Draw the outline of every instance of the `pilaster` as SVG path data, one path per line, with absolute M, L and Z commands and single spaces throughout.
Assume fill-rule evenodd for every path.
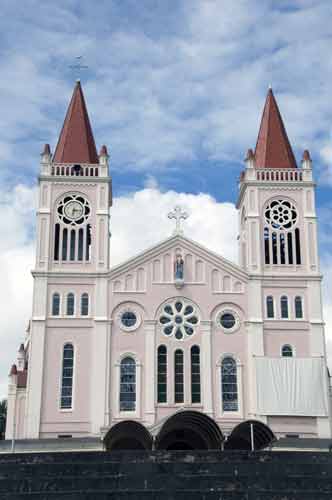
M 144 323 L 145 347 L 144 377 L 145 383 L 145 407 L 143 411 L 145 421 L 149 425 L 153 425 L 155 421 L 155 376 L 156 378 L 155 369 L 155 358 L 156 354 L 155 343 L 155 336 L 156 320 L 145 320 Z
M 212 387 L 212 344 L 211 340 L 212 336 L 212 321 L 207 320 L 205 321 L 201 321 L 200 325 L 200 329 L 202 336 L 202 346 L 201 351 L 202 357 L 201 364 L 201 368 L 202 396 L 203 407 L 205 413 L 212 417 L 214 412 L 213 410 Z

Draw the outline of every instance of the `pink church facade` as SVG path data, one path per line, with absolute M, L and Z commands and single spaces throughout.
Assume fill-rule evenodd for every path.
M 46 146 L 41 158 L 37 220 L 37 244 L 32 315 L 28 332 L 9 377 L 7 439 L 75 437 L 108 437 L 123 423 L 134 422 L 156 439 L 166 423 L 178 415 L 189 415 L 191 420 L 206 416 L 220 432 L 223 440 L 236 443 L 250 439 L 243 429 L 246 423 L 256 423 L 258 432 L 278 438 L 290 435 L 301 437 L 331 437 L 331 416 L 322 311 L 314 183 L 310 155 L 305 151 L 300 168 L 296 164 L 272 90 L 268 92 L 255 152 L 249 150 L 240 180 L 238 201 L 239 225 L 239 266 L 186 237 L 178 227 L 174 235 L 115 268 L 109 265 L 109 209 L 112 203 L 111 179 L 106 146 L 97 154 L 80 83 L 75 88 L 55 154 Z M 190 445 L 186 431 L 179 437 L 164 433 L 161 447 L 173 448 Z

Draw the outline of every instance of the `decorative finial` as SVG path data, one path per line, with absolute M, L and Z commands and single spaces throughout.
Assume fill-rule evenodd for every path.
M 74 64 L 70 65 L 69 64 L 69 68 L 78 72 L 78 74 L 81 70 L 85 69 L 88 69 L 88 66 L 83 64 L 82 65 L 82 60 L 83 56 L 81 55 L 75 57 L 75 61 Z M 75 82 L 80 83 L 80 79 L 78 77 Z
M 189 214 L 183 210 L 182 210 L 180 206 L 176 206 L 173 211 L 169 212 L 168 214 L 168 218 L 171 219 L 175 219 L 176 221 L 176 226 L 174 231 L 174 235 L 183 234 L 183 231 L 181 227 L 181 219 L 186 220 L 189 216 Z

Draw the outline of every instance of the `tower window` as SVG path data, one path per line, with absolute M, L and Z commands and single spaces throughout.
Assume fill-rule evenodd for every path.
M 121 361 L 120 370 L 120 411 L 135 411 L 136 407 L 136 364 L 134 359 L 130 357 L 126 357 Z
M 299 265 L 301 264 L 301 256 L 300 239 L 300 232 L 298 228 L 296 228 L 295 231 L 296 252 L 296 264 Z
M 265 259 L 265 264 L 270 264 L 270 258 L 269 239 L 269 230 L 268 228 L 264 228 L 264 241 Z
M 295 297 L 295 302 L 294 300 L 295 306 L 295 315 L 296 319 L 302 319 L 303 317 L 303 308 L 302 299 L 300 296 L 296 296 L 298 297 Z
M 69 293 L 67 296 L 67 302 L 66 313 L 69 317 L 70 316 L 74 315 L 74 311 L 75 301 L 74 295 L 73 293 Z
M 68 232 L 67 228 L 64 228 L 62 234 L 62 260 L 65 261 L 67 260 L 67 246 Z
M 192 346 L 191 351 L 191 397 L 192 403 L 201 403 L 201 397 L 200 374 L 200 350 L 199 346 Z
M 73 261 L 75 260 L 75 246 L 76 236 L 76 232 L 73 228 L 70 233 L 70 260 Z
M 52 315 L 54 316 L 58 316 L 60 313 L 60 297 L 59 293 L 54 293 L 52 297 Z
M 61 409 L 72 409 L 72 401 L 73 379 L 74 355 L 74 349 L 72 344 L 68 343 L 64 345 L 63 352 L 62 373 L 61 396 L 61 403 L 60 405 Z
M 158 347 L 158 376 L 157 385 L 158 399 L 158 403 L 167 403 L 167 350 L 166 346 L 162 345 Z
M 282 357 L 293 357 L 293 347 L 287 344 L 282 346 L 282 350 L 281 351 Z
M 183 350 L 177 349 L 174 354 L 174 378 L 175 376 L 174 382 L 175 388 L 174 392 L 175 398 L 175 403 L 184 403 L 184 367 Z
M 84 316 L 88 316 L 89 312 L 89 297 L 88 293 L 83 293 L 81 296 L 81 315 Z
M 268 296 L 266 299 L 266 304 L 267 318 L 274 318 L 274 301 L 272 296 Z
M 284 319 L 288 319 L 289 316 L 288 311 L 288 300 L 287 296 L 282 296 L 280 300 L 281 314 L 281 318 Z
M 233 411 L 238 411 L 238 397 L 237 374 L 237 369 L 235 360 L 231 357 L 225 357 L 222 362 L 221 369 L 221 376 L 222 398 L 222 408 L 224 412 Z
M 59 260 L 59 244 L 60 228 L 60 224 L 58 223 L 55 224 L 54 244 L 54 260 L 57 261 Z
M 289 232 L 288 234 L 287 232 L 288 248 L 288 254 L 289 264 L 293 264 L 293 236 L 291 232 Z

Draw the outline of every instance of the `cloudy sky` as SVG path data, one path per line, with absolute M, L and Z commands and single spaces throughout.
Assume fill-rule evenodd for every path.
M 40 152 L 45 141 L 54 149 L 76 78 L 81 77 L 98 149 L 104 142 L 110 150 L 115 201 L 112 211 L 112 265 L 170 235 L 171 228 L 166 213 L 178 202 L 189 209 L 191 216 L 186 225 L 186 234 L 236 262 L 236 210 L 237 182 L 246 150 L 255 145 L 262 109 L 269 84 L 273 86 L 297 160 L 308 147 L 314 160 L 320 230 L 320 250 L 324 279 L 324 303 L 329 353 L 332 345 L 332 200 L 332 57 L 332 4 L 330 0 L 154 0 L 56 0 L 15 0 L 2 0 L 0 24 L 0 220 L 2 236 L 0 240 L 0 340 L 0 396 L 6 394 L 8 368 L 15 358 L 31 312 L 32 282 L 30 275 L 34 257 L 36 191 Z M 79 72 L 70 68 L 80 54 L 88 68 Z

